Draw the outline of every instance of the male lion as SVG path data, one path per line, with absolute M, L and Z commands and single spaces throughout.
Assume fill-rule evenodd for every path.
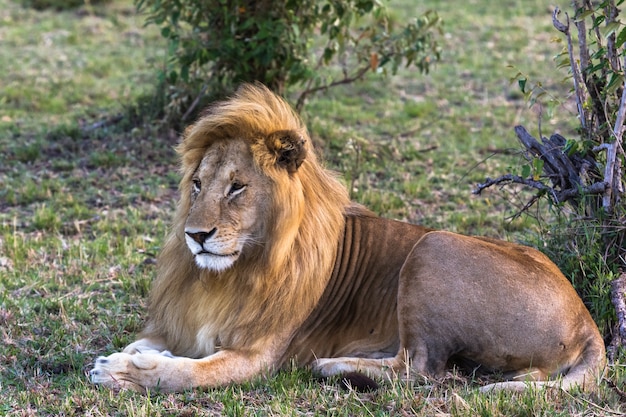
M 177 149 L 182 159 L 181 197 L 172 228 L 159 259 L 159 271 L 151 292 L 148 320 L 141 338 L 118 353 L 98 358 L 90 374 L 92 382 L 112 387 L 177 391 L 195 387 L 208 387 L 245 381 L 290 363 L 309 364 L 323 376 L 355 371 L 378 377 L 402 375 L 409 369 L 420 375 L 442 375 L 449 360 L 460 360 L 518 381 L 501 382 L 489 388 L 520 389 L 538 380 L 568 389 L 578 384 L 583 390 L 593 386 L 605 362 L 605 348 L 597 327 L 572 286 L 548 258 L 534 249 L 511 243 L 432 230 L 419 226 L 380 218 L 350 200 L 342 183 L 319 163 L 304 125 L 288 104 L 261 85 L 243 85 L 231 99 L 215 104 L 194 124 L 187 128 Z

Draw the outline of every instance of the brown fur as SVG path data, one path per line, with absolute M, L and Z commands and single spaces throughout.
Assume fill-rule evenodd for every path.
M 547 258 L 535 250 L 516 245 L 434 231 L 418 226 L 378 218 L 361 207 L 350 203 L 344 186 L 318 162 L 304 125 L 287 104 L 262 86 L 245 85 L 228 101 L 215 104 L 193 125 L 186 129 L 178 149 L 182 163 L 181 197 L 172 228 L 159 259 L 159 270 L 150 295 L 149 317 L 142 337 L 122 352 L 99 358 L 90 375 L 94 383 L 140 390 L 157 387 L 172 391 L 244 381 L 289 363 L 310 364 L 324 376 L 347 372 L 365 372 L 378 377 L 402 374 L 409 364 L 419 374 L 440 375 L 449 359 L 456 355 L 512 377 L 529 372 L 538 380 L 563 375 L 563 387 L 590 386 L 604 364 L 604 345 L 591 317 L 569 283 Z M 494 387 L 519 388 L 515 383 Z

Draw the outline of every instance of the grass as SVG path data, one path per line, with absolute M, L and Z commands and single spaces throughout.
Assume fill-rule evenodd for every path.
M 606 383 L 596 395 L 545 391 L 483 395 L 477 391 L 478 384 L 458 375 L 424 383 L 395 382 L 374 393 L 364 394 L 341 390 L 337 381 L 316 381 L 307 370 L 285 370 L 272 378 L 224 388 L 175 394 L 116 392 L 91 386 L 85 376 L 96 356 L 122 349 L 141 330 L 156 257 L 175 207 L 178 177 L 172 148 L 178 135 L 146 124 L 130 130 L 111 123 L 92 130 L 94 123 L 113 119 L 155 86 L 155 70 L 164 60 L 164 46 L 155 27 L 145 28 L 128 0 L 62 12 L 29 10 L 10 0 L 0 1 L 0 262 L 0 414 L 13 416 L 46 415 L 138 416 L 209 415 L 453 415 L 509 416 L 514 415 L 623 415 L 624 403 Z M 362 83 L 341 87 L 312 99 L 306 107 L 306 120 L 330 167 L 343 172 L 353 197 L 383 215 L 456 231 L 529 241 L 536 224 L 532 218 L 509 219 L 525 196 L 492 191 L 479 197 L 470 195 L 474 184 L 516 165 L 519 157 L 512 127 L 519 123 L 537 131 L 537 109 L 530 109 L 510 78 L 520 71 L 563 98 L 570 88 L 553 69 L 552 58 L 562 47 L 551 42 L 549 1 L 502 1 L 495 7 L 485 0 L 439 2 L 427 0 L 416 6 L 410 1 L 398 1 L 392 8 L 397 20 L 432 7 L 445 19 L 443 60 L 426 76 L 404 69 L 395 77 L 382 80 L 373 75 Z M 542 120 L 544 134 L 572 131 L 572 112 L 567 101 L 548 118 L 547 111 Z M 622 387 L 626 382 L 623 351 L 621 361 L 609 368 L 607 378 Z

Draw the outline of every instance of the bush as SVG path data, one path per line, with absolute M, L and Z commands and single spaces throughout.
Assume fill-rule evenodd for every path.
M 424 72 L 429 70 L 431 61 L 439 58 L 439 50 L 434 35 L 441 22 L 435 13 L 429 12 L 415 19 L 401 30 L 395 31 L 384 7 L 376 0 L 238 0 L 137 0 L 138 9 L 147 13 L 147 23 L 160 26 L 162 36 L 168 39 L 170 59 L 160 78 L 169 85 L 169 110 L 183 115 L 187 119 L 200 104 L 235 88 L 239 83 L 260 81 L 281 95 L 288 86 L 299 85 L 303 88 L 297 107 L 301 108 L 307 95 L 334 85 L 359 80 L 371 71 L 394 73 L 401 64 L 411 65 Z M 330 66 L 341 67 L 339 74 L 331 71 Z

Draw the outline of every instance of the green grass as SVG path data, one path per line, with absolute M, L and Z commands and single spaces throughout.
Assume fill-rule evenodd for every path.
M 155 88 L 157 69 L 164 61 L 164 44 L 154 27 L 145 28 L 128 0 L 61 12 L 28 10 L 15 1 L 0 0 L 0 283 L 0 415 L 186 416 L 197 415 L 450 415 L 508 416 L 513 415 L 623 415 L 624 404 L 606 383 L 597 394 L 530 391 L 520 394 L 481 395 L 475 382 L 457 375 L 425 383 L 394 382 L 374 393 L 360 394 L 341 390 L 337 381 L 318 381 L 306 370 L 285 371 L 272 378 L 224 388 L 175 394 L 116 392 L 91 386 L 85 376 L 96 356 L 118 350 L 133 340 L 142 327 L 147 296 L 155 269 L 155 261 L 176 204 L 178 175 L 173 150 L 177 135 L 145 124 L 129 131 L 112 122 L 99 129 L 88 130 L 94 123 L 113 119 Z M 566 96 L 570 86 L 561 82 L 566 74 L 554 72 L 552 58 L 562 46 L 549 41 L 557 34 L 551 29 L 549 1 L 504 1 L 495 6 L 486 0 L 440 2 L 397 0 L 392 8 L 396 20 L 433 7 L 445 19 L 443 58 L 427 76 L 404 69 L 394 78 L 382 79 L 373 75 L 363 82 L 337 88 L 313 98 L 306 107 L 306 120 L 330 167 L 343 172 L 353 197 L 382 215 L 466 233 L 532 241 L 536 224 L 530 217 L 508 220 L 528 195 L 493 190 L 479 197 L 470 195 L 474 185 L 486 177 L 504 173 L 520 159 L 512 127 L 520 123 L 537 132 L 537 109 L 530 109 L 510 80 L 518 71 L 528 75 L 529 83 L 540 81 L 560 98 Z M 574 124 L 571 103 L 567 102 L 541 121 L 544 134 L 572 131 Z M 609 368 L 607 378 L 620 386 L 626 383 L 623 351 L 621 361 Z

